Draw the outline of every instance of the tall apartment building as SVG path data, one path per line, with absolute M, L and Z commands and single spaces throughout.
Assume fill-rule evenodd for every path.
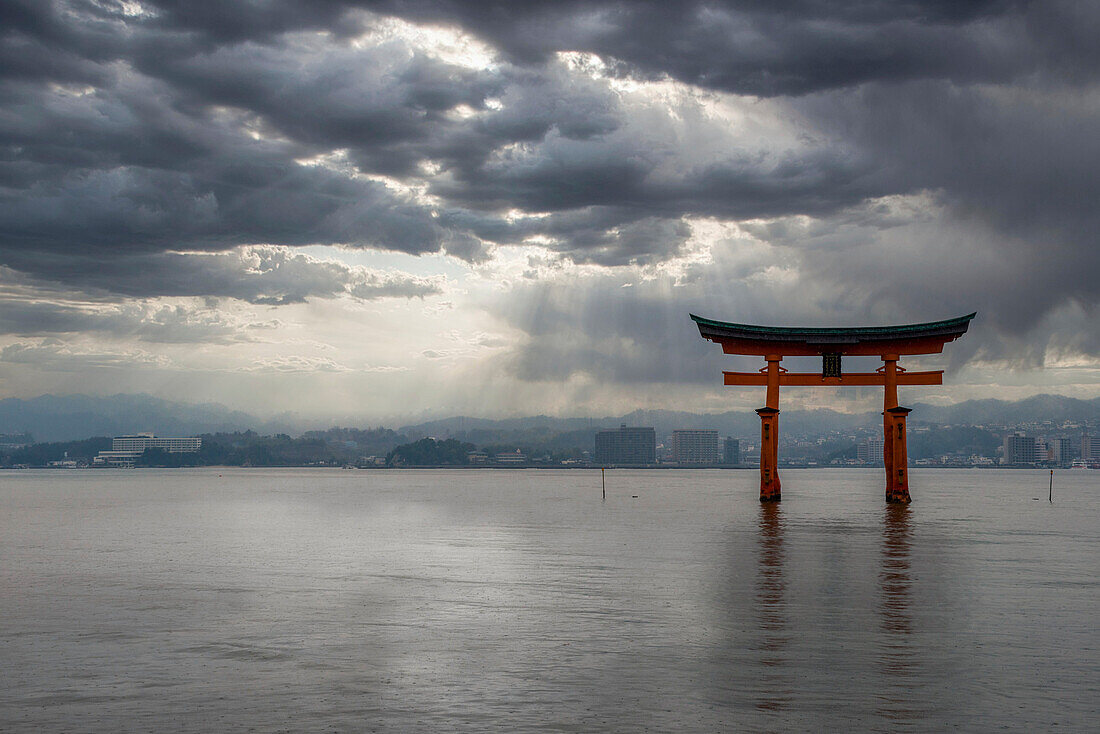
M 1073 459 L 1071 443 L 1070 439 L 1065 437 L 1047 438 L 1047 446 L 1048 448 L 1047 459 L 1058 464 L 1070 464 Z
M 1094 436 L 1082 435 L 1081 456 L 1082 460 L 1093 461 L 1100 460 L 1100 436 Z
M 864 463 L 882 463 L 884 459 L 884 438 L 880 435 L 875 435 L 861 441 L 857 444 L 857 460 Z
M 736 465 L 741 463 L 741 456 L 739 439 L 727 437 L 724 442 L 723 463 Z
M 1005 437 L 1003 447 L 1002 464 L 1034 464 L 1046 458 L 1040 456 L 1036 439 L 1028 436 L 1021 432 L 1016 432 Z
M 674 430 L 672 436 L 672 452 L 674 461 L 683 464 L 717 464 L 719 460 L 718 431 L 707 429 L 690 429 L 686 430 Z
M 655 429 L 651 427 L 627 427 L 624 423 L 618 430 L 598 431 L 595 438 L 595 462 L 601 465 L 643 465 L 656 463 L 656 440 Z

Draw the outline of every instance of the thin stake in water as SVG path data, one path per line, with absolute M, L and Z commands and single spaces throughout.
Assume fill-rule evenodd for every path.
M 606 501 L 606 487 L 605 476 L 604 471 L 605 473 L 605 468 L 601 466 L 601 475 L 602 495 L 602 499 Z
M 1052 493 L 1053 479 L 1054 471 L 1052 468 L 1050 471 L 1050 476 L 1049 489 L 1048 500 L 1052 505 Z

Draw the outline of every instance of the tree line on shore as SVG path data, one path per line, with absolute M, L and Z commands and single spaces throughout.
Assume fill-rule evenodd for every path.
M 223 466 L 332 466 L 358 465 L 417 466 L 456 466 L 466 464 L 469 453 L 479 448 L 474 444 L 454 439 L 415 438 L 383 428 L 371 429 L 334 428 L 324 431 L 310 431 L 297 438 L 282 434 L 266 436 L 251 431 L 203 434 L 201 447 L 197 452 L 171 453 L 159 448 L 148 448 L 135 462 L 137 466 L 156 467 Z M 34 443 L 0 452 L 0 466 L 46 467 L 52 462 L 71 461 L 88 465 L 98 452 L 111 449 L 112 439 L 108 437 L 94 437 L 76 441 Z M 550 451 L 516 445 L 502 444 L 480 447 L 489 454 L 507 451 L 536 452 L 547 462 L 580 457 L 584 449 Z

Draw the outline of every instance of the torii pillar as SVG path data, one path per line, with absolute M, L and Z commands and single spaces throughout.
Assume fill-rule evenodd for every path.
M 778 435 L 780 368 L 781 355 L 766 355 L 767 387 L 765 407 L 756 410 L 761 420 L 760 463 L 760 502 L 778 502 L 781 498 L 781 484 L 778 473 Z
M 906 417 L 912 410 L 901 407 L 895 407 L 883 412 L 887 415 L 884 433 L 884 462 L 886 469 L 886 502 L 891 503 L 900 503 L 907 504 L 911 502 L 908 486 L 906 434 Z
M 898 385 L 942 385 L 942 371 L 908 372 L 898 365 L 900 355 L 942 353 L 944 344 L 963 336 L 976 313 L 966 316 L 943 321 L 897 326 L 829 328 L 773 327 L 715 321 L 692 315 L 702 337 L 720 344 L 725 353 L 763 356 L 767 366 L 755 373 L 724 372 L 724 384 L 737 386 L 760 385 L 767 387 L 765 406 L 757 410 L 761 423 L 760 460 L 760 501 L 766 502 L 780 501 L 781 485 L 778 473 L 779 386 L 857 386 L 880 385 L 884 390 L 883 425 L 886 502 L 907 504 L 911 499 L 908 488 L 906 422 L 910 409 L 898 406 Z M 877 372 L 841 374 L 842 355 L 881 357 L 883 365 Z M 790 373 L 781 366 L 783 356 L 822 356 L 822 373 Z
M 886 502 L 910 504 L 911 498 L 908 490 L 907 471 L 906 420 L 911 409 L 899 407 L 897 389 L 898 367 L 898 355 L 894 354 L 882 355 L 883 363 L 882 371 L 884 376 L 883 443 L 883 455 L 886 478 Z

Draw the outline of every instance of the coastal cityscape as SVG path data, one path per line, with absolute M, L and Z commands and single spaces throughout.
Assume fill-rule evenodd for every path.
M 652 426 L 628 425 L 562 430 L 530 418 L 528 427 L 467 429 L 437 426 L 429 433 L 424 427 L 311 430 L 294 437 L 285 433 L 262 435 L 250 430 L 173 437 L 147 432 L 65 441 L 37 442 L 31 432 L 0 433 L 0 468 L 90 468 L 218 466 L 332 466 L 367 469 L 413 467 L 507 467 L 756 468 L 759 464 L 759 440 L 748 431 L 733 436 L 716 428 Z M 940 467 L 1100 469 L 1100 421 L 1086 418 L 1071 420 L 1034 420 L 1009 423 L 957 424 L 912 423 L 909 428 L 909 466 Z M 785 433 L 780 441 L 782 467 L 881 467 L 884 461 L 881 428 L 867 420 L 842 429 L 807 428 Z M 706 415 L 696 419 L 705 426 Z

